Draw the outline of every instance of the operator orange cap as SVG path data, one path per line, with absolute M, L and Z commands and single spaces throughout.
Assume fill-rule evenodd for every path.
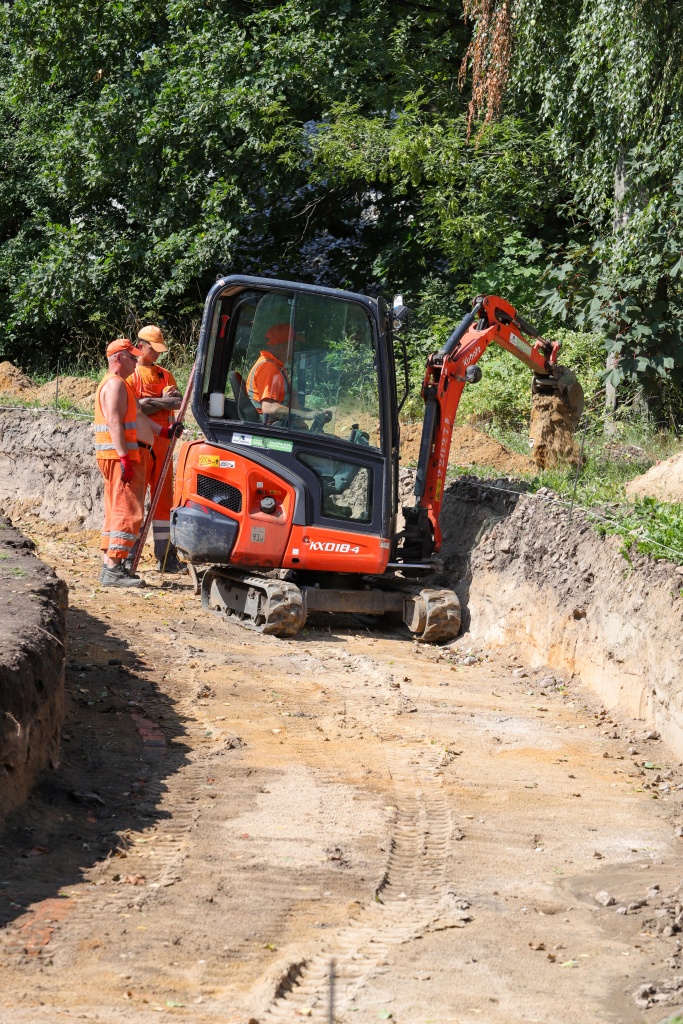
M 265 333 L 266 339 L 272 344 L 285 344 L 295 337 L 292 329 L 288 323 L 279 323 L 270 327 Z
M 126 351 L 135 356 L 140 356 L 142 353 L 138 348 L 134 347 L 130 339 L 126 338 L 119 338 L 111 342 L 106 349 L 106 355 L 109 357 L 119 352 Z
M 147 342 L 157 353 L 162 353 L 167 351 L 167 347 L 164 342 L 164 335 L 160 328 L 154 325 L 149 325 L 144 327 L 139 331 L 137 341 L 141 340 Z

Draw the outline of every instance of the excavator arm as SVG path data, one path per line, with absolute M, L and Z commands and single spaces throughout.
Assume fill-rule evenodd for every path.
M 561 344 L 544 339 L 506 300 L 496 296 L 479 296 L 474 302 L 472 311 L 466 315 L 439 351 L 431 354 L 427 362 L 422 392 L 425 403 L 425 415 L 414 491 L 417 501 L 414 507 L 404 508 L 405 529 L 399 537 L 398 558 L 405 564 L 423 565 L 441 546 L 440 514 L 443 497 L 453 429 L 461 396 L 466 384 L 478 382 L 482 375 L 476 364 L 491 343 L 495 342 L 534 371 L 532 390 L 536 393 L 555 393 L 571 408 L 575 427 L 583 411 L 583 392 L 573 372 L 557 364 Z

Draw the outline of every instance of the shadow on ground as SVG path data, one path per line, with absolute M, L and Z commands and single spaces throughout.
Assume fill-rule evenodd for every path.
M 155 669 L 141 661 L 126 642 L 110 634 L 108 624 L 75 607 L 68 615 L 69 654 L 66 677 L 66 718 L 62 736 L 61 763 L 41 777 L 27 802 L 9 815 L 0 831 L 0 926 L 7 925 L 34 903 L 58 895 L 66 887 L 82 881 L 85 873 L 125 842 L 125 831 L 148 828 L 168 814 L 158 810 L 166 779 L 187 762 L 188 747 L 180 741 L 184 733 L 183 721 L 174 709 L 174 702 L 147 677 Z M 140 730 L 150 730 L 140 722 L 156 723 L 150 740 L 145 744 Z

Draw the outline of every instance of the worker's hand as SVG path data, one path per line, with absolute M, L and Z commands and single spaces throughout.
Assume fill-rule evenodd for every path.
M 171 439 L 180 436 L 184 429 L 184 423 L 181 421 L 176 421 L 163 428 L 158 436 L 165 439 Z
M 121 472 L 121 479 L 124 484 L 126 484 L 132 481 L 134 473 L 134 468 L 129 456 L 120 456 Z

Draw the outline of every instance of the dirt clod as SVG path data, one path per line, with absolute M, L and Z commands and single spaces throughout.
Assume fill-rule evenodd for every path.
M 539 468 L 546 469 L 567 464 L 578 464 L 579 450 L 574 437 L 574 417 L 571 410 L 559 396 L 538 394 L 533 396 L 529 432 L 533 461 Z

